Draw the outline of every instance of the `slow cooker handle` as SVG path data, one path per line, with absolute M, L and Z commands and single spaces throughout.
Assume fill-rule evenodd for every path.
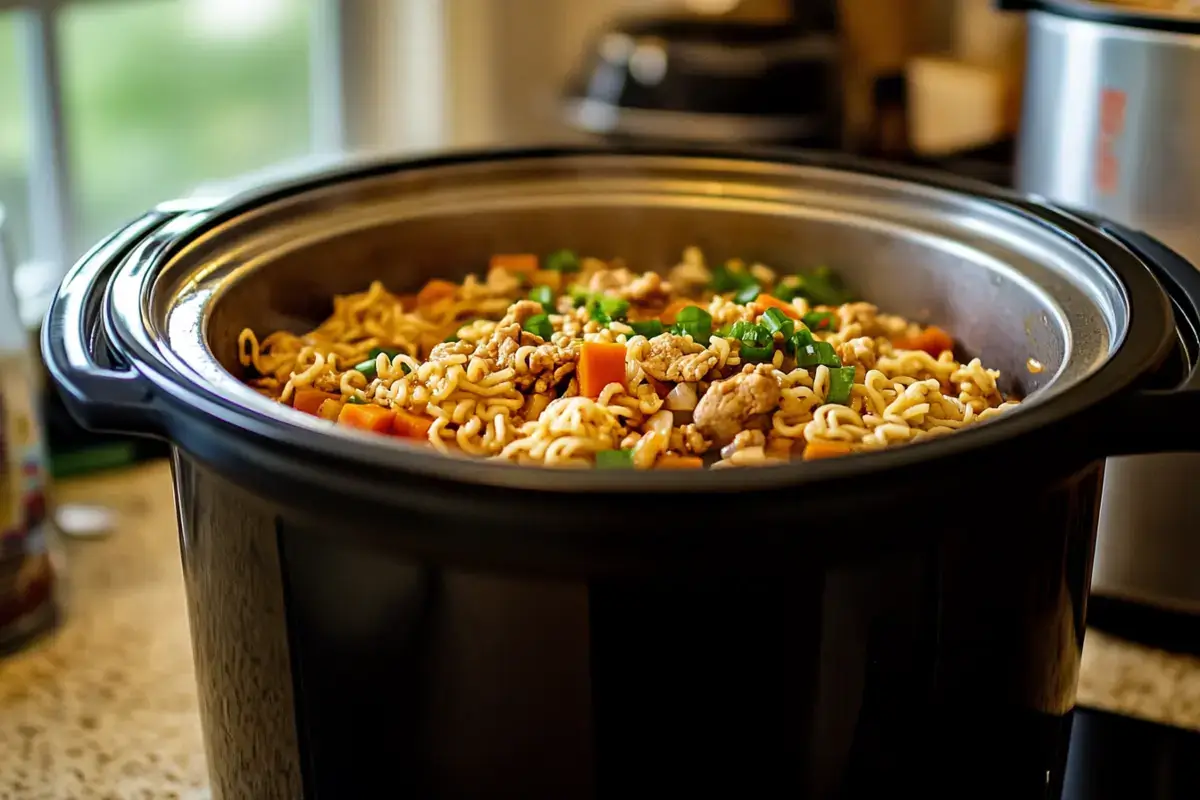
M 1153 271 L 1169 297 L 1174 314 L 1177 332 L 1186 351 L 1188 373 L 1181 383 L 1170 389 L 1142 389 L 1133 393 L 1120 413 L 1124 419 L 1157 420 L 1188 420 L 1200 417 L 1200 270 L 1173 250 L 1149 235 L 1109 220 L 1090 217 L 1094 224 L 1134 253 Z M 1172 426 L 1162 426 L 1162 435 L 1157 435 L 1143 427 L 1138 428 L 1135 436 L 1115 435 L 1109 455 L 1200 451 L 1200 430 L 1195 426 Z
M 103 312 L 108 285 L 113 273 L 135 247 L 177 214 L 157 209 L 143 216 L 92 249 L 68 272 L 49 309 L 42 329 L 41 348 L 47 370 L 60 388 L 65 405 L 80 424 L 91 430 L 153 435 L 159 432 L 148 381 L 132 366 L 122 362 L 112 349 L 105 329 Z

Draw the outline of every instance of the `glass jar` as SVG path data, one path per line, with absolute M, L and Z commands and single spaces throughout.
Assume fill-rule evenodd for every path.
M 2 213 L 0 209 L 0 653 L 10 652 L 55 627 L 60 617 L 58 560 L 52 546 L 52 525 L 47 509 L 47 460 L 37 399 L 37 363 L 18 311 Z

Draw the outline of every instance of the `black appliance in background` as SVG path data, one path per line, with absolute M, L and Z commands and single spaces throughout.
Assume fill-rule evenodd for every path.
M 940 170 L 1006 187 L 1011 186 L 1015 149 L 1011 140 L 934 159 L 916 156 L 907 146 L 905 76 L 901 73 L 880 75 L 872 88 L 873 117 L 865 139 L 853 148 L 846 146 L 840 32 L 835 0 L 792 0 L 787 20 L 770 23 L 701 15 L 634 18 L 614 21 L 595 36 L 563 91 L 563 112 L 567 125 L 610 141 L 670 142 L 763 145 L 852 151 L 856 155 Z
M 808 10 L 780 23 L 747 22 L 699 15 L 632 19 L 615 22 L 595 37 L 578 72 L 571 78 L 564 93 L 564 116 L 570 126 L 608 139 L 644 141 L 736 143 L 834 148 L 841 140 L 841 96 L 840 51 L 833 12 L 817 13 L 826 3 L 799 3 Z
M 45 380 L 42 387 L 41 408 L 49 458 L 49 469 L 54 479 L 62 479 L 130 465 L 139 462 L 169 456 L 169 446 L 160 440 L 116 434 L 100 434 L 81 428 L 69 414 L 64 404 L 58 387 L 53 381 Z
M 160 440 L 117 434 L 103 434 L 81 428 L 67 410 L 59 387 L 49 376 L 39 357 L 36 385 L 38 405 L 47 452 L 47 468 L 54 480 L 69 478 L 130 465 L 137 462 L 169 456 L 169 446 Z M 26 292 L 21 298 L 35 309 L 49 304 L 49 296 L 42 298 L 40 284 L 35 292 Z M 36 324 L 30 331 L 30 351 L 40 355 L 41 324 Z M 51 486 L 51 509 L 57 508 Z
M 45 365 L 39 360 L 40 373 L 37 385 L 39 405 L 48 455 L 47 467 L 54 481 L 131 465 L 139 462 L 169 456 L 169 446 L 160 440 L 119 434 L 98 433 L 81 428 L 67 410 L 59 386 L 46 374 Z M 40 339 L 40 326 L 30 333 L 34 343 Z M 40 349 L 34 346 L 33 351 L 40 354 Z M 50 492 L 53 507 L 53 491 Z

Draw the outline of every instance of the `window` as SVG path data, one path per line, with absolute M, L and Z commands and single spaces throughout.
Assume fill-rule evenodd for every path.
M 0 203 L 8 208 L 8 229 L 18 260 L 16 284 L 26 322 L 36 323 L 70 263 L 102 237 L 158 202 L 246 174 L 279 175 L 280 166 L 298 161 L 320 165 L 347 148 L 369 150 L 436 147 L 441 142 L 444 0 L 0 0 Z
M 13 248 L 13 252 L 18 262 L 30 258 L 28 191 L 28 120 L 17 47 L 18 20 L 15 14 L 0 12 L 0 114 L 0 205 L 4 210 L 4 230 L 0 234 L 6 236 Z
M 62 109 L 72 186 L 73 248 L 78 253 L 128 219 L 207 180 L 230 177 L 309 152 L 311 143 L 309 52 L 310 1 L 306 0 L 118 0 L 77 4 L 64 8 L 58 19 L 62 72 Z
M 157 203 L 189 192 L 195 185 L 268 167 L 310 154 L 315 144 L 328 152 L 342 149 L 342 50 L 338 23 L 347 7 L 361 0 L 0 0 L 0 202 L 6 209 L 6 231 L 18 263 L 15 280 L 25 322 L 36 324 L 67 266 L 100 238 Z M 313 108 L 327 110 L 316 125 Z

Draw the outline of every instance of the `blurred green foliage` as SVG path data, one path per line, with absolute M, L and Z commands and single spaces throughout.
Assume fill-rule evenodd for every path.
M 69 6 L 60 18 L 65 129 L 74 186 L 75 239 L 72 252 L 80 253 L 103 235 L 160 200 L 176 196 L 205 181 L 233 176 L 306 153 L 310 146 L 309 72 L 310 4 L 307 0 L 282 0 L 275 15 L 253 29 L 230 19 L 230 28 L 197 27 L 189 9 L 202 0 L 115 0 Z M 0 14 L 0 202 L 10 206 L 11 234 L 24 253 L 25 189 L 28 125 L 14 14 Z

